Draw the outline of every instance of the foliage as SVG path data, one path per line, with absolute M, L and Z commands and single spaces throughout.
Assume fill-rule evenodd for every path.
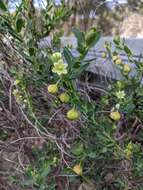
M 141 59 L 135 59 L 133 53 L 119 37 L 115 37 L 113 42 L 114 48 L 112 48 L 112 44 L 106 42 L 104 56 L 105 60 L 110 60 L 118 68 L 122 75 L 122 79 L 110 82 L 107 88 L 98 90 L 94 89 L 95 95 L 99 94 L 98 98 L 93 98 L 87 89 L 83 89 L 80 84 L 79 77 L 86 69 L 91 62 L 85 58 L 89 51 L 98 41 L 100 37 L 100 33 L 94 28 L 84 33 L 75 28 L 72 30 L 77 40 L 77 48 L 78 56 L 74 55 L 69 47 L 59 48 L 61 46 L 54 41 L 59 42 L 56 34 L 48 48 L 39 48 L 38 43 L 40 39 L 51 32 L 63 18 L 70 16 L 64 4 L 60 7 L 56 7 L 52 4 L 48 5 L 46 10 L 42 11 L 43 18 L 41 32 L 36 28 L 36 21 L 34 18 L 35 10 L 34 6 L 28 1 L 23 1 L 18 7 L 14 15 L 10 14 L 6 7 L 2 2 L 1 6 L 2 12 L 0 20 L 1 41 L 7 40 L 6 43 L 9 43 L 9 53 L 1 62 L 1 81 L 0 104 L 7 114 L 12 114 L 12 118 L 8 118 L 15 121 L 14 125 L 16 128 L 16 140 L 9 144 L 15 144 L 19 147 L 21 140 L 25 144 L 23 164 L 19 161 L 23 176 L 18 182 L 14 180 L 16 176 L 11 176 L 11 185 L 23 189 L 29 188 L 41 190 L 61 188 L 62 179 L 64 184 L 61 189 L 69 189 L 75 185 L 83 182 L 87 184 L 93 184 L 97 190 L 120 189 L 140 189 L 143 185 L 142 179 L 143 175 L 142 169 L 143 165 L 142 156 L 143 156 L 142 147 L 143 93 L 142 80 L 143 64 Z M 129 60 L 126 64 L 119 55 L 123 52 Z M 0 140 L 9 139 L 9 135 L 7 136 L 0 133 Z M 3 45 L 2 53 L 5 53 Z M 20 153 L 22 145 L 22 142 L 19 151 Z

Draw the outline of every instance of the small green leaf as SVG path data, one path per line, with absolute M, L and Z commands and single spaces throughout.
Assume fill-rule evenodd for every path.
M 72 31 L 77 39 L 79 45 L 80 44 L 84 44 L 85 42 L 85 37 L 83 32 L 82 32 L 78 29 L 74 27 L 73 29 L 72 27 Z
M 63 52 L 65 59 L 68 64 L 70 68 L 72 67 L 76 60 L 74 56 L 72 54 L 69 49 L 65 47 L 63 50 Z
M 8 31 L 13 37 L 22 42 L 22 40 L 16 33 L 11 26 L 11 25 L 8 21 L 4 20 L 3 25 L 4 28 L 5 26 L 5 30 L 9 30 Z
M 96 156 L 96 152 L 91 152 L 88 154 L 89 158 L 93 158 L 92 159 L 96 158 L 97 154 Z
M 21 32 L 21 31 L 25 24 L 25 22 L 22 18 L 18 18 L 16 22 L 16 30 L 18 33 Z
M 9 33 L 16 39 L 22 42 L 22 39 L 18 36 L 16 35 L 15 31 L 11 30 L 9 30 Z
M 0 9 L 4 11 L 7 11 L 7 7 L 6 4 L 2 1 L 4 0 L 0 0 Z
M 129 57 L 130 55 L 131 57 L 132 53 L 128 46 L 125 45 L 124 48 L 124 50 Z
M 77 39 L 77 43 L 78 47 L 77 48 L 78 52 L 82 54 L 82 52 L 83 54 L 86 48 L 85 40 L 85 36 L 83 32 L 82 32 L 78 29 L 74 27 L 72 30 L 72 31 Z
M 41 172 L 41 177 L 45 177 L 50 173 L 51 169 L 50 165 L 49 165 L 44 168 L 43 169 L 42 174 Z
M 98 32 L 95 28 L 91 28 L 87 33 L 85 37 L 86 40 L 86 44 L 88 48 L 90 48 L 94 46 L 98 41 L 100 38 L 101 37 L 100 32 Z
M 30 47 L 29 50 L 29 55 L 31 56 L 35 55 L 35 49 L 32 47 Z

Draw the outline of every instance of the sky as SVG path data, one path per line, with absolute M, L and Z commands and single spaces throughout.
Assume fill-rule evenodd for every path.
M 111 2 L 115 1 L 119 3 L 126 3 L 128 1 L 126 0 L 106 0 L 107 2 Z
M 106 0 L 108 4 L 110 7 L 114 7 L 114 5 L 119 4 L 123 4 L 127 3 L 127 0 Z
M 122 3 L 126 3 L 128 1 L 126 0 L 105 0 L 109 3 L 109 7 L 111 4 L 111 6 L 117 3 L 122 4 Z M 39 7 L 39 6 L 44 8 L 46 5 L 46 0 L 34 0 L 35 2 L 35 6 L 38 7 Z M 10 11 L 14 12 L 12 11 L 14 11 L 16 6 L 18 5 L 21 0 L 13 0 L 11 4 L 9 5 L 10 9 Z M 57 4 L 61 4 L 60 3 L 61 0 L 55 0 L 56 5 Z

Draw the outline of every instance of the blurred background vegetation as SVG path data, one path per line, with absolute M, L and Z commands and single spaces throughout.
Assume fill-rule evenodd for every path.
M 119 34 L 119 35 L 127 37 L 142 37 L 143 35 L 143 21 L 142 17 L 143 11 L 143 1 L 141 0 L 87 0 L 89 1 L 81 0 L 45 0 L 27 0 L 30 1 L 36 8 L 36 12 L 35 14 L 38 20 L 40 21 L 41 14 L 39 13 L 44 9 L 45 9 L 48 3 L 51 2 L 55 3 L 58 6 L 60 6 L 61 2 L 64 2 L 66 7 L 68 7 L 71 11 L 71 15 L 69 19 L 64 23 L 64 31 L 63 31 L 65 36 L 68 36 L 72 33 L 70 33 L 72 25 L 73 26 L 78 26 L 82 31 L 86 31 L 91 27 L 95 27 L 101 30 L 103 34 L 103 35 L 107 36 Z M 9 5 L 11 12 L 14 12 L 15 8 L 18 3 L 20 3 L 20 0 L 5 0 Z

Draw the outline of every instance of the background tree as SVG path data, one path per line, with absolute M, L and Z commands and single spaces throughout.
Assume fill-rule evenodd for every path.
M 79 26 L 81 30 L 85 31 L 89 28 L 94 26 L 95 27 L 102 31 L 102 33 L 106 36 L 107 36 L 120 33 L 120 26 L 125 18 L 135 13 L 139 14 L 138 13 L 142 14 L 143 10 L 143 2 L 140 0 L 139 1 L 129 0 L 126 3 L 122 4 L 118 1 L 112 1 L 110 5 L 108 4 L 110 3 L 105 0 L 91 0 L 87 1 L 81 0 L 76 1 L 74 0 L 66 0 L 67 6 L 72 7 L 73 11 L 72 15 L 70 18 L 68 23 L 67 24 L 67 31 L 70 31 L 70 28 L 75 25 Z

